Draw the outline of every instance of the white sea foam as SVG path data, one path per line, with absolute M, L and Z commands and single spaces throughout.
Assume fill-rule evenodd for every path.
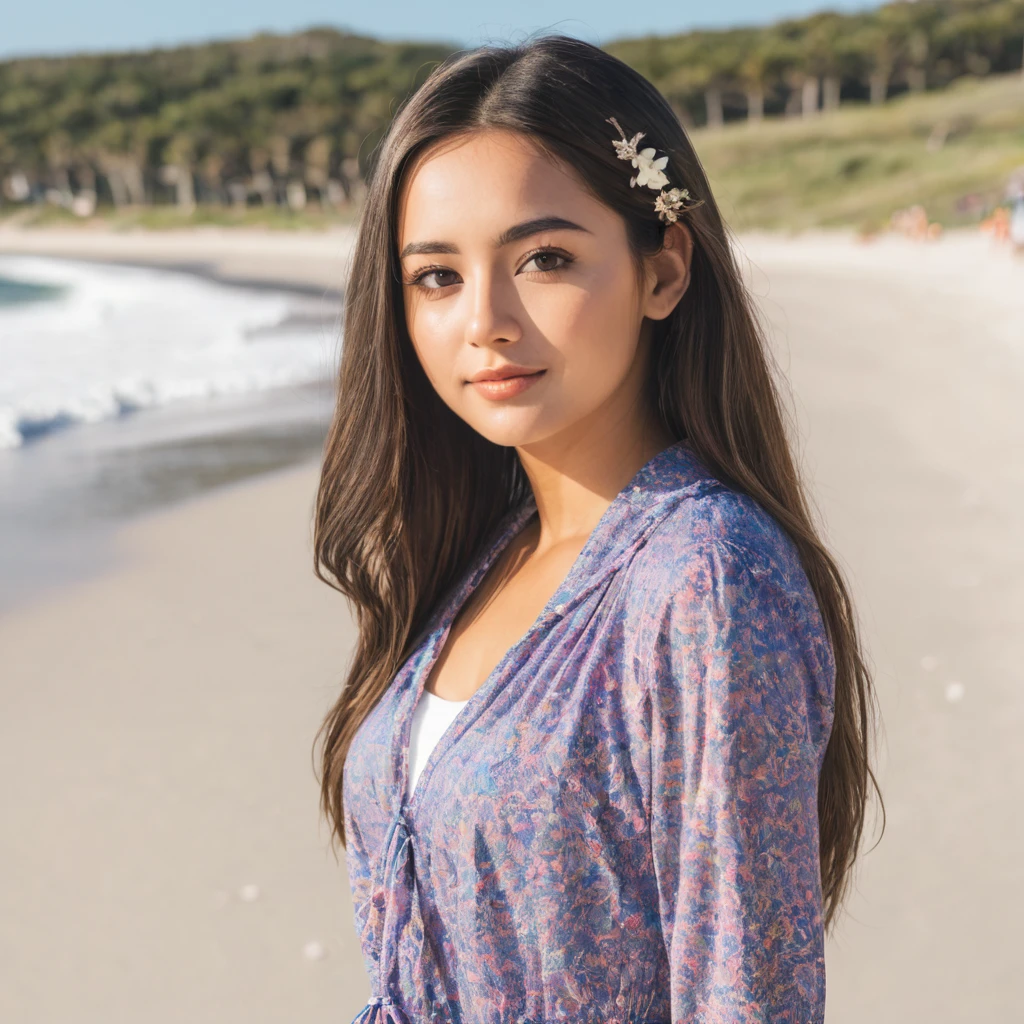
M 0 447 L 16 447 L 34 437 L 65 426 L 109 419 L 143 407 L 168 404 L 179 399 L 259 391 L 326 378 L 336 371 L 340 335 L 333 318 L 324 312 L 322 325 L 287 323 L 294 299 L 288 294 L 227 287 L 184 273 L 28 256 L 0 257 L 0 278 L 61 288 L 56 296 L 0 307 Z

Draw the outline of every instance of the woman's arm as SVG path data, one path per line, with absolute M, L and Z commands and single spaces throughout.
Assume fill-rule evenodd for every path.
M 672 1021 L 679 1024 L 821 1024 L 824 1016 L 825 976 L 817 803 L 818 775 L 831 728 L 834 670 L 815 601 L 802 572 L 792 573 L 792 555 L 712 537 L 648 606 L 645 634 L 654 626 L 654 655 L 644 659 L 651 713 L 651 832 L 662 928 L 671 970 Z
M 352 897 L 355 929 L 358 938 L 363 942 L 373 894 L 373 876 L 369 858 L 362 835 L 352 815 L 352 800 L 346 799 L 344 803 L 346 836 L 345 856 L 346 866 Z M 364 947 L 364 957 L 367 951 Z

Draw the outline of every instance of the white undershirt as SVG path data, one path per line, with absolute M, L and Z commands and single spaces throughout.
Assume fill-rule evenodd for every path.
M 469 700 L 453 701 L 442 698 L 425 689 L 414 710 L 411 732 L 409 754 L 410 775 L 408 793 L 411 798 L 417 780 L 434 747 L 462 708 L 467 704 Z

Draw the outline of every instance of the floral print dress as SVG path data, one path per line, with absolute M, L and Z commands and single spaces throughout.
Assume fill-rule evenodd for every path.
M 371 998 L 352 1024 L 569 1024 L 822 1024 L 826 996 L 816 787 L 833 720 L 835 662 L 817 604 L 791 539 L 757 502 L 722 484 L 681 440 L 653 457 L 612 501 L 542 614 L 474 694 L 432 751 L 410 799 L 406 794 L 407 752 L 413 709 L 457 613 L 498 556 L 537 511 L 532 497 L 505 515 L 484 551 L 433 613 L 412 653 L 354 737 L 344 769 L 346 860 Z

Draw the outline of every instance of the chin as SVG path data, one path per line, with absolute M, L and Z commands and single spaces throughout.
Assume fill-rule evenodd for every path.
M 544 429 L 538 424 L 533 416 L 529 416 L 529 422 L 522 422 L 526 418 L 514 415 L 514 410 L 509 410 L 513 415 L 500 414 L 490 417 L 480 417 L 466 418 L 466 422 L 478 433 L 494 444 L 505 447 L 522 447 L 542 440 L 553 432 Z

